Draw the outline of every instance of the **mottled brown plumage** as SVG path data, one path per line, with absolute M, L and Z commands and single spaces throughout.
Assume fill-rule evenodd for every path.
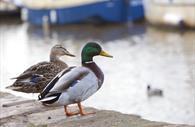
M 16 91 L 19 91 L 27 93 L 40 93 L 51 80 L 61 71 L 67 67 L 69 66 L 58 58 L 61 56 L 66 55 L 74 57 L 74 55 L 70 54 L 65 48 L 60 45 L 56 45 L 51 49 L 50 56 L 50 60 L 51 61 L 47 62 L 46 61 L 38 63 L 30 67 L 17 77 L 11 79 L 16 79 L 16 81 L 11 86 L 7 87 Z

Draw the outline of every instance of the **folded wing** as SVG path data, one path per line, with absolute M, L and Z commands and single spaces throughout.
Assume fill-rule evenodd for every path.
M 75 83 L 79 80 L 80 80 L 86 76 L 89 72 L 89 69 L 88 69 L 84 67 L 71 67 L 67 68 L 62 71 L 58 74 L 56 76 L 45 88 L 41 93 L 39 96 L 39 100 L 45 99 L 44 98 L 52 95 L 58 93 L 60 93 L 66 90 L 73 85 L 77 85 Z

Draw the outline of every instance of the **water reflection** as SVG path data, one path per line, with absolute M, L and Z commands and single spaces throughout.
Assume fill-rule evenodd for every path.
M 116 24 L 100 26 L 83 24 L 77 25 L 69 25 L 62 27 L 56 26 L 51 28 L 50 37 L 44 38 L 42 30 L 34 26 L 30 26 L 27 24 L 19 24 L 11 23 L 8 25 L 0 23 L 1 40 L 0 47 L 1 56 L 0 59 L 1 63 L 0 74 L 0 81 L 1 89 L 9 85 L 13 82 L 9 79 L 19 74 L 25 69 L 31 65 L 40 61 L 47 60 L 50 48 L 56 43 L 61 43 L 69 50 L 78 56 L 77 59 L 66 57 L 61 58 L 70 65 L 80 65 L 80 51 L 85 42 L 93 39 L 98 40 L 102 40 L 103 47 L 114 56 L 113 60 L 96 57 L 95 60 L 105 73 L 105 82 L 102 88 L 94 95 L 83 103 L 87 106 L 92 106 L 101 109 L 115 110 L 121 112 L 141 115 L 142 117 L 153 120 L 177 123 L 195 124 L 194 120 L 195 116 L 194 105 L 195 107 L 195 97 L 193 76 L 194 52 L 194 41 L 195 31 L 187 31 L 179 32 L 175 31 L 159 30 L 157 28 L 145 27 L 147 26 L 142 24 L 132 25 L 116 25 Z M 154 87 L 161 88 L 164 92 L 164 97 L 160 98 L 156 97 L 148 98 L 146 92 L 146 88 L 147 84 L 150 84 Z
M 83 41 L 91 39 L 100 40 L 104 42 L 110 41 L 118 39 L 121 39 L 131 35 L 143 34 L 145 31 L 145 26 L 142 24 L 137 24 L 131 25 L 130 23 L 130 29 L 127 24 L 103 24 L 96 25 L 92 24 L 88 24 L 82 23 L 84 24 L 73 24 L 62 26 L 64 27 L 58 26 L 54 26 L 50 27 L 51 31 L 50 32 L 50 37 L 55 39 L 57 38 L 61 40 L 59 41 L 63 41 L 73 39 L 79 42 L 83 40 Z M 44 34 L 42 29 L 43 28 L 30 25 L 27 29 L 27 32 L 29 36 L 29 38 L 42 38 Z

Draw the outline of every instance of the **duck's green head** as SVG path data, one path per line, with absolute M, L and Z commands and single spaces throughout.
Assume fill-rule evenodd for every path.
M 82 57 L 81 55 L 82 59 L 82 63 L 84 63 L 88 62 L 93 61 L 93 57 L 99 55 L 107 57 L 112 57 L 110 58 L 114 57 L 110 55 L 104 51 L 103 51 L 101 47 L 98 43 L 94 42 L 89 42 L 83 47 L 82 51 L 82 55 L 81 53 Z

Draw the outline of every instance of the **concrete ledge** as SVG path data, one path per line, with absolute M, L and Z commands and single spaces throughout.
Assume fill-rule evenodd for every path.
M 94 111 L 97 113 L 93 115 L 83 116 L 79 116 L 67 117 L 65 116 L 63 111 L 63 107 L 45 107 L 38 102 L 36 101 L 28 101 L 23 98 L 14 96 L 10 94 L 6 93 L 0 93 L 1 104 L 0 111 L 0 126 L 3 127 L 195 127 L 195 126 L 170 124 L 161 122 L 155 122 L 143 119 L 138 116 L 119 113 L 119 112 L 103 110 L 99 110 L 92 108 L 85 108 L 86 112 L 90 111 Z M 76 107 L 72 106 L 71 105 L 70 110 L 77 110 Z

